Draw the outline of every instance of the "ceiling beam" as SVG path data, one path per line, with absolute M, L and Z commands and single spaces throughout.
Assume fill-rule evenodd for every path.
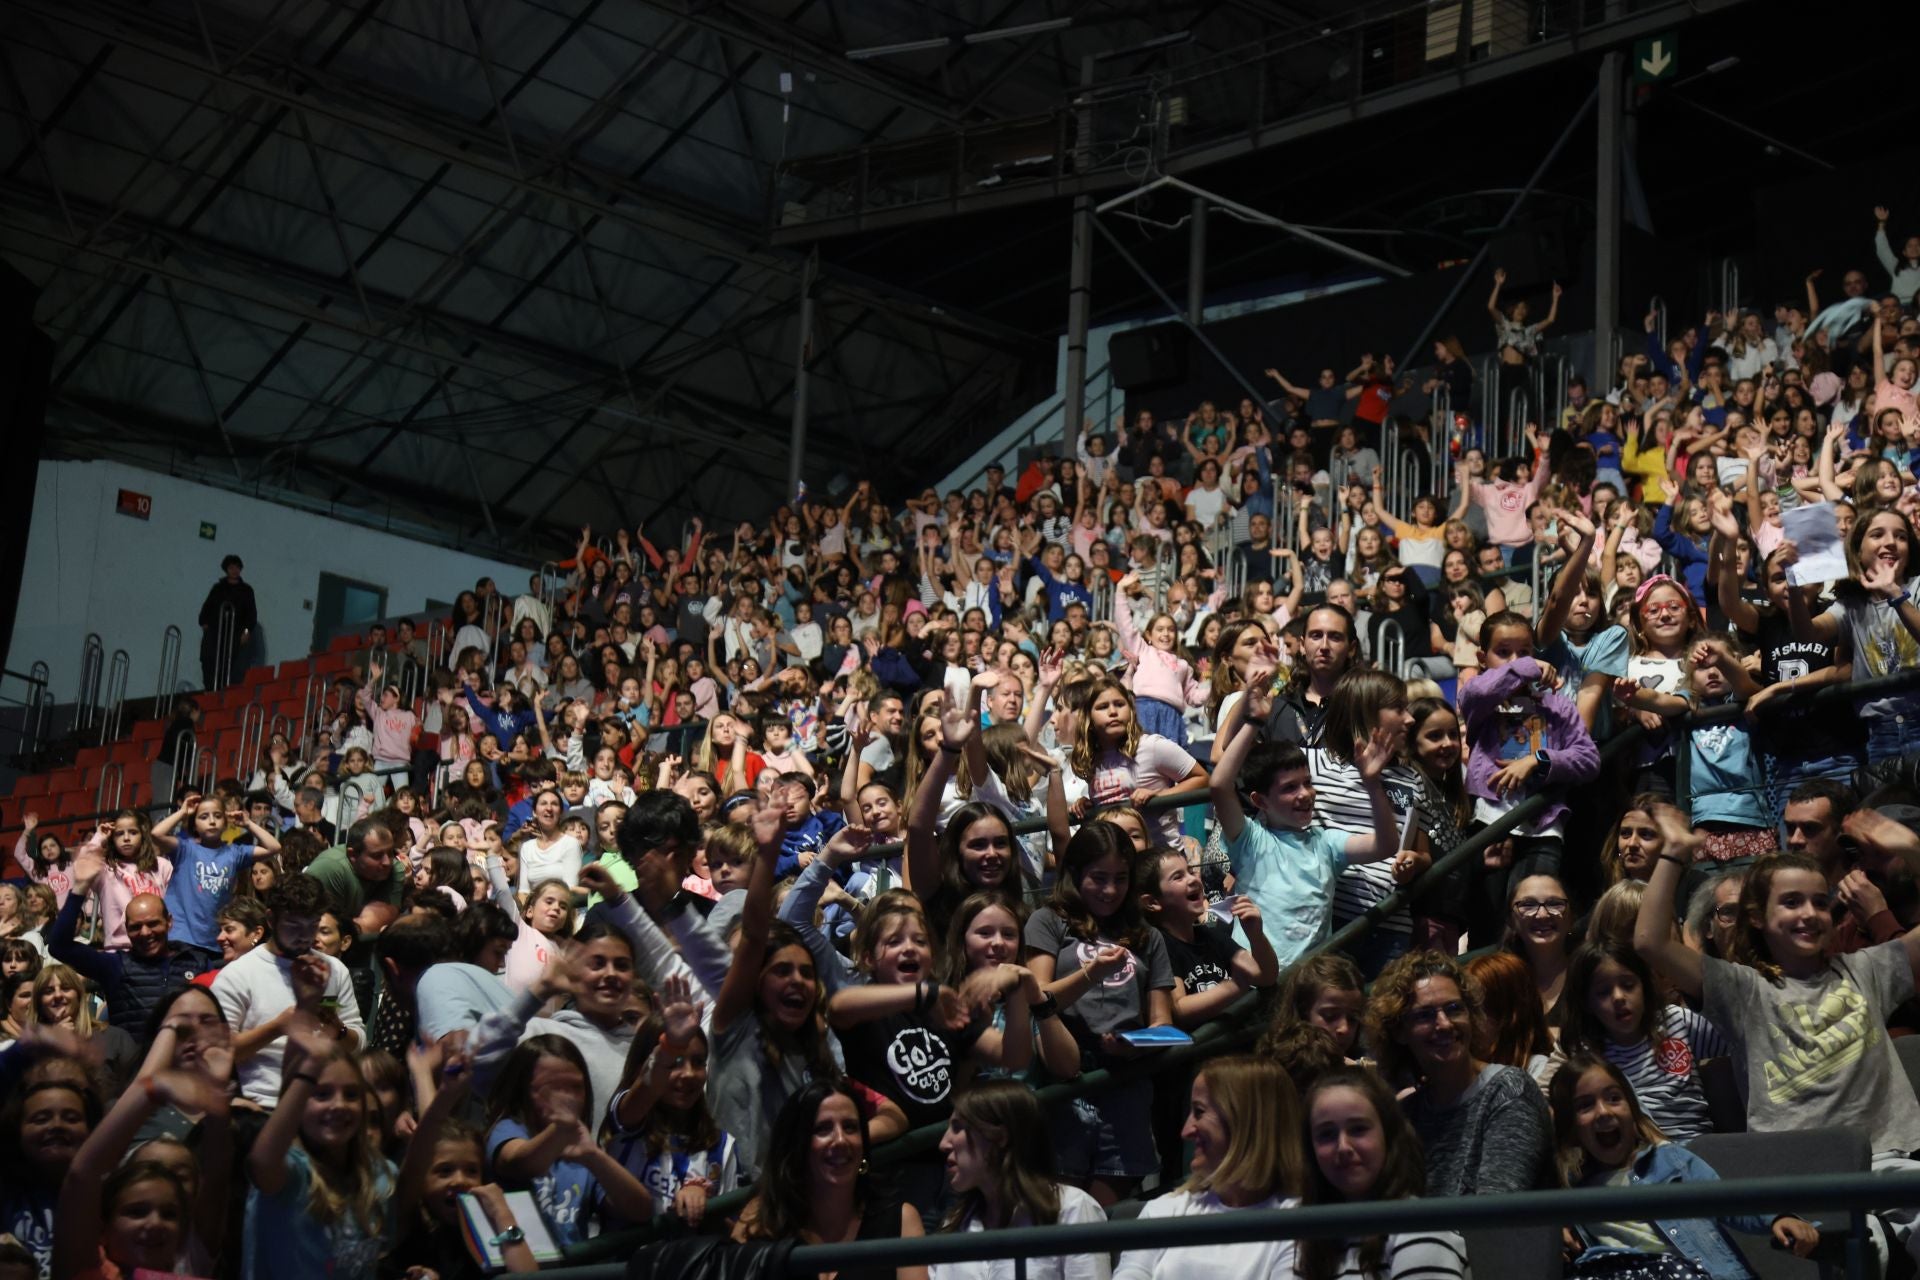
M 765 246 L 758 221 L 657 187 L 639 185 L 617 173 L 577 163 L 568 165 L 563 181 L 518 173 L 510 160 L 494 155 L 501 145 L 493 130 L 477 129 L 425 101 L 397 93 L 388 84 L 338 77 L 319 66 L 280 65 L 274 79 L 216 65 L 182 36 L 133 26 L 145 13 L 100 7 L 82 0 L 9 0 L 10 7 L 38 16 L 52 28 L 114 42 L 207 79 L 225 82 L 290 110 L 297 107 L 361 133 L 470 170 L 505 184 L 650 233 L 665 234 L 731 261 L 768 267 L 799 281 L 803 256 Z M 976 341 L 996 344 L 1022 355 L 1031 354 L 1038 340 L 1004 324 L 916 299 L 880 283 L 823 269 L 823 279 L 837 292 L 884 310 L 938 325 Z M 537 144 L 520 138 L 519 148 L 531 152 Z M 216 48 L 222 47 L 220 32 L 213 32 Z M 379 103 L 380 111 L 359 104 Z M 282 87 L 281 78 L 298 88 Z

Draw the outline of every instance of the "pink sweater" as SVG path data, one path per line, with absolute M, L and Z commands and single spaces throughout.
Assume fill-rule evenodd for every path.
M 406 763 L 411 757 L 413 736 L 418 726 L 418 717 L 411 711 L 398 708 L 388 711 L 373 703 L 370 688 L 363 688 L 358 697 L 361 708 L 368 718 L 373 739 L 373 755 L 376 761 L 383 763 Z
M 1476 481 L 1471 486 L 1470 497 L 1484 512 L 1488 529 L 1488 542 L 1503 547 L 1520 547 L 1531 541 L 1532 533 L 1527 517 L 1527 508 L 1535 502 L 1548 474 L 1545 465 L 1536 465 L 1528 482 L 1522 486 L 1499 480 L 1489 484 Z
M 1176 707 L 1205 705 L 1209 695 L 1207 687 L 1199 681 L 1186 661 L 1169 652 L 1160 650 L 1145 642 L 1137 628 L 1130 603 L 1123 598 L 1116 600 L 1114 612 L 1121 648 L 1131 665 L 1129 684 L 1137 698 L 1151 698 Z

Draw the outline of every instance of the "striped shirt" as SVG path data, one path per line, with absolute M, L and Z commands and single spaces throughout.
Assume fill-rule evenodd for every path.
M 1602 1048 L 1606 1059 L 1621 1069 L 1637 1095 L 1641 1108 L 1669 1138 L 1682 1143 L 1713 1130 L 1708 1104 L 1698 1070 L 1699 1060 L 1727 1055 L 1730 1047 L 1720 1030 L 1699 1013 L 1677 1004 L 1664 1007 L 1658 1024 L 1647 1039 L 1632 1045 L 1609 1043 Z
M 1307 750 L 1311 780 L 1316 790 L 1315 821 L 1331 830 L 1349 834 L 1373 834 L 1372 804 L 1355 768 L 1333 758 L 1323 747 Z M 1391 894 L 1397 887 L 1391 870 L 1394 847 L 1381 860 L 1348 866 L 1336 882 L 1333 912 L 1334 927 L 1339 928 Z M 1421 793 L 1418 775 L 1406 765 L 1392 765 L 1382 774 L 1382 781 L 1395 809 L 1403 814 L 1417 807 Z M 1411 914 L 1403 907 L 1389 915 L 1379 926 L 1392 932 L 1411 933 Z
M 1457 1233 L 1440 1231 L 1402 1234 L 1387 1237 L 1378 1269 L 1365 1271 L 1361 1268 L 1358 1247 L 1349 1247 L 1333 1280 L 1465 1280 L 1470 1274 L 1464 1241 Z

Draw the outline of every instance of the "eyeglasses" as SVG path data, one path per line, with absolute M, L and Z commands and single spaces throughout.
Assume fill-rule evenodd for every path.
M 1450 1024 L 1460 1022 L 1466 1015 L 1466 1008 L 1461 1001 L 1451 1001 L 1444 1004 L 1419 1007 L 1412 1010 L 1407 1015 L 1410 1022 L 1417 1026 L 1430 1027 L 1438 1023 L 1440 1015 L 1444 1013 Z
M 1735 923 L 1739 917 L 1739 904 L 1735 903 L 1717 905 L 1712 912 L 1712 918 L 1717 924 L 1728 925 Z
M 1565 898 L 1552 898 L 1548 899 L 1521 899 L 1512 904 L 1515 913 L 1524 917 L 1533 918 L 1544 916 L 1555 917 L 1565 915 L 1570 905 L 1569 900 Z
M 1652 617 L 1676 617 L 1685 615 L 1687 607 L 1683 602 L 1666 602 L 1644 605 L 1642 611 L 1645 615 Z

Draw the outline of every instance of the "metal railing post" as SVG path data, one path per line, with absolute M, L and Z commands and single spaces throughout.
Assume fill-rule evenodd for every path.
M 104 694 L 104 712 L 100 720 L 99 744 L 103 745 L 120 737 L 130 669 L 130 657 L 125 649 L 116 649 L 110 658 Z
M 218 611 L 216 634 L 216 651 L 214 669 L 214 683 L 216 688 L 223 689 L 232 683 L 234 651 L 237 639 L 237 611 L 231 603 L 223 603 Z
M 124 777 L 123 766 L 117 763 L 109 763 L 103 767 L 96 786 L 95 801 L 95 814 L 106 814 L 118 810 L 121 806 Z M 112 783 L 111 801 L 107 800 L 109 779 Z
M 50 693 L 50 666 L 44 661 L 36 661 L 29 668 L 30 691 L 22 729 L 31 724 L 31 737 L 23 747 L 23 754 L 30 755 L 36 752 L 45 738 L 47 719 L 54 703 Z
M 88 633 L 83 641 L 80 681 L 77 693 L 73 728 L 82 731 L 93 728 L 99 713 L 99 703 L 105 651 L 101 637 L 96 633 Z
M 182 634 L 180 626 L 169 624 L 163 632 L 154 712 L 157 717 L 164 718 L 170 713 L 177 693 L 179 665 L 182 645 Z

